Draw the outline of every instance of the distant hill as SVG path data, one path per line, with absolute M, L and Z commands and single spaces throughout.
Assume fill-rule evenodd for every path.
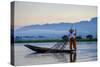
M 61 38 L 62 36 L 67 34 L 69 29 L 71 28 L 72 24 L 70 23 L 62 22 L 58 22 L 60 23 L 51 24 L 37 25 L 32 25 L 21 27 L 21 28 L 16 30 L 15 33 L 15 37 L 18 36 L 31 36 L 35 38 L 40 38 L 38 37 L 45 38 Z M 97 31 L 97 17 L 94 17 L 93 19 L 92 17 L 90 21 L 81 21 L 73 24 L 73 28 L 77 30 L 77 36 L 82 36 L 83 37 L 89 34 L 93 35 L 93 37 L 96 37 Z

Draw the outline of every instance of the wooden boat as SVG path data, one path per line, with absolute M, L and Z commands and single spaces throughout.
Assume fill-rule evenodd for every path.
M 26 47 L 32 50 L 32 51 L 36 51 L 38 53 L 70 53 L 76 50 L 63 50 L 57 49 L 47 48 L 35 46 L 29 45 L 23 45 Z

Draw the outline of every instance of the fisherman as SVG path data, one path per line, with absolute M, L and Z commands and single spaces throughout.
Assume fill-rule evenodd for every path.
M 75 30 L 71 28 L 69 31 L 69 36 L 70 46 L 70 50 L 74 49 L 75 51 L 76 49 L 76 30 Z

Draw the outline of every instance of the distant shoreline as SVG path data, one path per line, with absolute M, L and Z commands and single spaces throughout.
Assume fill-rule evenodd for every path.
M 39 43 L 52 42 L 64 42 L 64 40 L 60 39 L 50 39 L 46 40 L 18 40 L 13 43 Z M 98 40 L 96 39 L 77 39 L 77 42 L 96 42 Z

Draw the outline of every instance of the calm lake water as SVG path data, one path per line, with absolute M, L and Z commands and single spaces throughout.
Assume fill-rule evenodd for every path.
M 17 66 L 22 65 L 26 65 L 41 64 L 45 64 L 58 63 L 62 63 L 77 62 L 83 62 L 92 61 L 96 61 L 97 59 L 97 43 L 95 42 L 77 42 L 77 51 L 73 53 L 69 54 L 71 53 L 52 53 L 38 54 L 34 54 L 34 51 L 33 51 L 23 45 L 27 44 L 28 43 L 19 43 L 15 43 L 15 65 Z M 53 46 L 53 45 L 57 43 L 29 43 L 28 44 L 33 45 L 34 45 L 42 47 L 49 47 L 49 48 Z M 69 47 L 69 46 L 68 44 L 66 49 L 70 48 Z

